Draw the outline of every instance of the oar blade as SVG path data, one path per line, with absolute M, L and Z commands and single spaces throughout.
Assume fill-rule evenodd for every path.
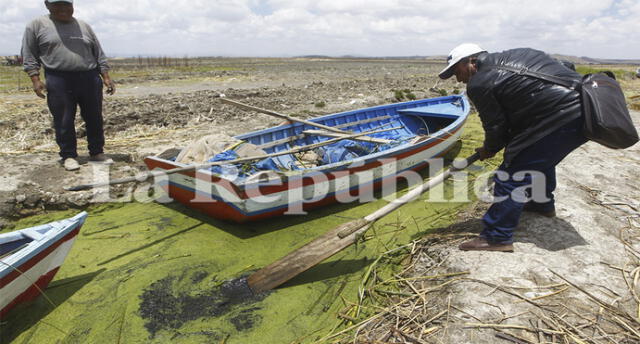
M 361 234 L 369 228 L 370 223 L 363 219 L 357 219 L 337 227 L 320 237 L 273 263 L 255 272 L 246 279 L 249 286 L 254 293 L 260 293 L 274 288 L 286 282 L 296 276 L 321 262 L 346 247 L 354 243 Z

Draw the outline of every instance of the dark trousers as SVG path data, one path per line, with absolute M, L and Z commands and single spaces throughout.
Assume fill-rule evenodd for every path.
M 502 164 L 494 177 L 494 197 L 498 199 L 505 198 L 493 204 L 483 217 L 484 229 L 481 236 L 493 243 L 509 244 L 513 242 L 513 232 L 518 225 L 524 204 L 530 202 L 529 207 L 533 210 L 544 212 L 555 210 L 553 192 L 556 187 L 556 181 L 555 166 L 571 152 L 588 141 L 582 133 L 583 121 L 582 117 L 567 124 L 538 141 L 518 154 L 509 165 Z M 534 195 L 528 186 L 537 184 L 543 186 L 541 191 Z M 533 175 L 524 171 L 536 171 Z M 530 200 L 533 195 L 534 200 Z
M 60 149 L 60 155 L 62 159 L 77 157 L 77 143 L 75 127 L 75 119 L 77 107 L 80 106 L 80 114 L 85 122 L 89 153 L 91 155 L 103 153 L 104 141 L 102 110 L 102 80 L 98 71 L 74 72 L 65 72 L 46 70 L 47 101 L 49 109 L 53 116 L 56 137 L 56 141 Z

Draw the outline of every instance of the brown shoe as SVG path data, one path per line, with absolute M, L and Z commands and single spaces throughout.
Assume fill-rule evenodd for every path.
M 552 218 L 556 217 L 556 213 L 555 210 L 554 210 L 547 212 L 542 212 L 534 210 L 523 210 L 523 211 L 537 214 L 538 215 L 550 218 Z
M 526 203 L 523 208 L 523 211 L 528 212 L 534 213 L 545 217 L 551 218 L 556 217 L 556 213 L 555 210 L 553 210 L 546 212 L 542 212 L 537 210 L 531 206 L 531 203 Z
M 488 242 L 485 238 L 477 237 L 472 240 L 463 243 L 459 245 L 459 249 L 465 251 L 490 251 L 513 252 L 514 250 L 512 244 L 492 244 Z
M 556 213 L 553 209 L 553 211 L 545 212 L 533 212 L 535 213 L 542 216 L 550 218 L 552 218 L 556 217 Z

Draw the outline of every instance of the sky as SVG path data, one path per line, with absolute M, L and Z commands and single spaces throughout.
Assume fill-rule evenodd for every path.
M 457 0 L 169 0 L 74 0 L 75 17 L 89 23 L 97 35 L 108 57 L 126 56 L 228 56 L 285 57 L 306 55 L 353 56 L 416 56 L 447 55 L 452 48 L 461 43 L 473 42 L 490 51 L 499 51 L 519 47 L 532 47 L 550 53 L 601 58 L 640 59 L 640 0 L 540 0 L 536 1 L 494 0 L 475 1 Z M 0 55 L 18 55 L 25 26 L 33 18 L 48 13 L 42 0 L 0 0 Z

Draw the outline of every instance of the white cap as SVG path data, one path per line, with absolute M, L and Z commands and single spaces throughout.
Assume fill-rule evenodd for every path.
M 479 46 L 475 44 L 471 43 L 463 43 L 456 47 L 452 50 L 447 58 L 448 65 L 439 74 L 440 79 L 447 79 L 451 77 L 454 73 L 453 66 L 461 60 L 467 57 L 486 51 Z

